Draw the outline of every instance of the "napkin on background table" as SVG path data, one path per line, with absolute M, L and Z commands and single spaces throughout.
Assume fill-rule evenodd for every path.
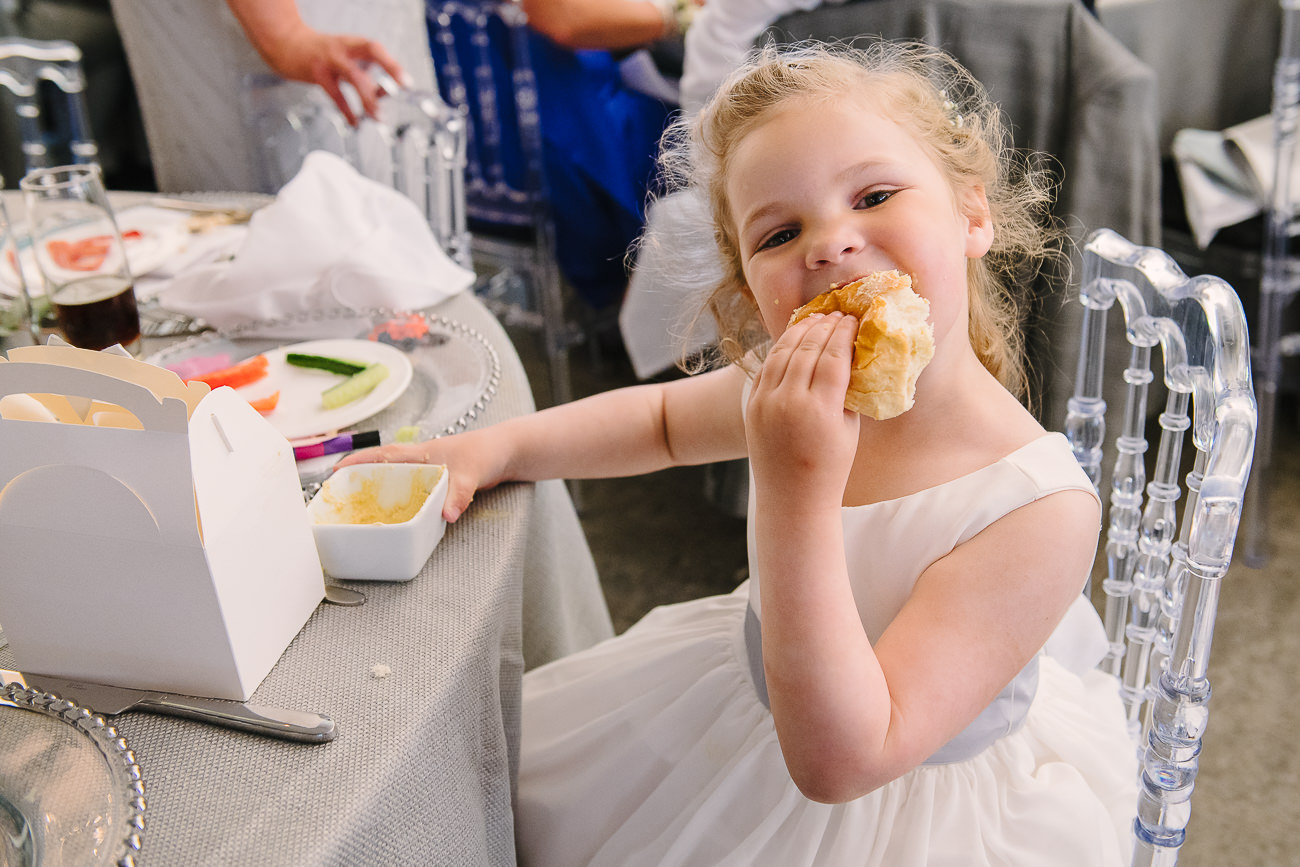
M 1220 229 L 1242 222 L 1264 212 L 1271 196 L 1275 167 L 1274 128 L 1271 114 L 1227 128 L 1221 132 L 1192 129 L 1181 129 L 1173 136 L 1172 151 L 1183 190 L 1186 213 L 1198 246 L 1205 250 Z M 1291 201 L 1300 201 L 1300 147 L 1294 156 L 1291 178 Z
M 168 256 L 162 263 L 146 272 L 135 275 L 135 294 L 143 301 L 167 289 L 175 278 L 200 267 L 230 260 L 243 244 L 248 232 L 247 224 L 214 225 L 199 232 L 189 231 L 188 224 L 193 218 L 193 214 L 177 211 L 172 211 L 178 227 L 186 232 L 182 249 Z
M 695 188 L 674 192 L 654 202 L 648 211 L 646 231 L 638 248 L 637 259 L 619 315 L 619 329 L 637 378 L 646 379 L 672 368 L 681 360 L 717 341 L 712 317 L 701 315 L 706 297 L 722 278 L 724 270 L 712 230 L 709 206 L 702 194 Z
M 429 307 L 471 286 L 475 274 L 452 261 L 440 248 L 419 209 L 401 193 L 361 175 L 340 157 L 326 152 L 309 153 L 299 173 L 281 189 L 274 202 L 254 213 L 246 238 L 232 261 L 213 263 L 177 276 L 158 295 L 165 308 L 198 318 L 219 329 L 242 323 L 331 308 L 408 310 Z

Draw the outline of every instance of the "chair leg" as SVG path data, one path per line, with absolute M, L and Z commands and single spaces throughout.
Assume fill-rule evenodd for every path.
M 557 265 L 552 258 L 543 254 L 536 275 L 535 288 L 543 326 L 542 340 L 547 359 L 552 405 L 559 405 L 574 400 L 570 361 L 570 348 L 574 341 L 565 313 L 562 282 Z M 569 480 L 567 486 L 576 510 L 581 513 L 584 505 L 583 486 L 580 480 Z
M 542 321 L 543 339 L 549 367 L 552 400 L 556 405 L 572 401 L 573 395 L 569 351 L 574 341 L 565 310 L 562 279 L 556 262 L 547 249 L 539 249 L 534 284 L 537 305 Z
M 1263 568 L 1269 562 L 1270 486 L 1268 479 L 1272 460 L 1272 439 L 1275 420 L 1277 396 L 1277 382 L 1267 382 L 1262 376 L 1256 385 L 1256 398 L 1258 410 L 1258 423 L 1255 452 L 1251 474 L 1247 486 L 1243 515 L 1245 532 L 1243 562 L 1251 568 Z
M 1244 563 L 1253 568 L 1259 568 L 1268 563 L 1272 453 L 1278 394 L 1281 386 L 1283 361 L 1283 318 L 1296 286 L 1287 252 L 1289 219 L 1283 223 L 1275 213 L 1270 213 L 1268 245 L 1263 258 L 1257 326 L 1252 348 L 1252 369 L 1258 414 L 1254 456 L 1244 504 L 1245 540 Z
M 547 336 L 547 350 L 552 396 L 553 400 L 556 405 L 573 401 L 573 391 L 568 347 L 561 342 L 557 343 L 553 337 Z

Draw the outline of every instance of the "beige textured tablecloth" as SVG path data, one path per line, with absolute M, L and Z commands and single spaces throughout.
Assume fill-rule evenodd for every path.
M 116 718 L 142 769 L 148 807 L 140 867 L 164 865 L 507 865 L 515 863 L 510 793 L 517 763 L 521 678 L 526 656 L 530 665 L 571 652 L 612 634 L 590 554 L 568 494 L 561 482 L 506 485 L 480 494 L 471 508 L 448 532 L 419 576 L 408 583 L 354 583 L 369 599 L 361 608 L 321 604 L 253 696 L 252 702 L 327 713 L 336 721 L 338 736 L 329 744 L 302 746 L 173 718 L 129 712 Z M 462 293 L 433 311 L 480 331 L 502 356 L 502 382 L 475 425 L 498 421 L 534 408 L 522 365 L 501 328 L 476 298 Z M 0 648 L 0 666 L 12 668 L 12 656 Z M 392 672 L 379 677 L 374 666 L 386 666 Z

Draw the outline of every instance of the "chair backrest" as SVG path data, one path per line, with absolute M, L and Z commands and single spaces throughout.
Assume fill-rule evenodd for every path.
M 582 339 L 581 329 L 570 319 L 565 290 L 556 257 L 555 229 L 542 162 L 542 138 L 536 78 L 532 61 L 526 16 L 517 0 L 428 0 L 425 12 L 435 76 L 442 99 L 466 121 L 465 205 L 476 261 L 490 276 L 476 287 L 477 294 L 503 322 L 538 332 L 549 364 L 551 398 L 557 405 L 573 398 L 568 358 L 569 348 Z
M 468 123 L 466 181 L 466 201 L 471 223 L 535 229 L 550 223 L 542 164 L 542 145 L 537 88 L 530 55 L 526 16 L 518 3 L 511 0 L 430 0 L 427 9 L 430 44 L 440 93 L 447 104 L 463 113 Z
M 260 190 L 274 194 L 295 175 L 309 152 L 322 149 L 343 157 L 363 175 L 402 192 L 422 209 L 437 241 L 453 260 L 468 267 L 470 260 L 464 189 L 466 126 L 461 113 L 451 110 L 435 93 L 401 89 L 376 67 L 370 70 L 390 92 L 380 103 L 379 119 L 364 118 L 356 128 L 350 126 L 320 88 L 289 82 L 268 73 L 247 76 L 241 96 L 249 134 L 258 144 Z
M 65 40 L 42 41 L 16 37 L 0 38 L 0 85 L 8 89 L 15 97 L 26 170 L 57 164 L 94 162 L 98 156 L 98 150 L 90 130 L 84 96 L 85 80 L 81 65 L 82 53 L 74 43 Z M 43 107 L 50 110 L 43 115 Z
M 1300 202 L 1295 201 L 1293 170 L 1297 147 L 1300 143 L 1300 0 L 1281 0 L 1282 28 L 1273 84 L 1272 115 L 1274 130 L 1273 178 L 1263 180 L 1271 185 L 1265 213 L 1265 232 L 1254 348 L 1260 419 L 1256 456 L 1256 472 L 1248 500 L 1246 558 L 1250 565 L 1261 566 L 1268 560 L 1269 480 L 1277 399 L 1282 381 L 1284 356 L 1300 354 L 1300 333 L 1285 334 L 1284 316 L 1300 285 L 1292 249 L 1293 225 Z
M 1249 339 L 1242 305 L 1232 286 L 1213 276 L 1186 277 L 1170 256 L 1155 248 L 1135 246 L 1111 230 L 1099 230 L 1087 239 L 1082 258 L 1082 347 L 1064 429 L 1077 457 L 1101 492 L 1109 482 L 1104 619 L 1110 646 L 1102 666 L 1119 677 L 1130 728 L 1143 759 L 1136 824 L 1137 863 L 1173 864 L 1184 838 L 1210 694 L 1207 670 L 1219 595 L 1233 552 L 1254 451 L 1257 418 L 1251 376 Z M 1114 440 L 1115 463 L 1109 478 L 1103 479 L 1102 457 L 1107 445 L 1105 382 L 1107 317 L 1118 301 L 1129 348 L 1128 365 L 1109 375 L 1126 383 L 1123 421 Z M 1160 347 L 1167 405 L 1159 417 L 1159 440 L 1151 478 L 1147 481 L 1147 396 L 1153 380 L 1152 350 Z M 1185 498 L 1180 499 L 1179 475 L 1187 465 Z M 1190 462 L 1182 450 L 1190 436 Z

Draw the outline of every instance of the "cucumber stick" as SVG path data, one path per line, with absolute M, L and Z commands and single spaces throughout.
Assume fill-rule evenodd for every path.
M 343 381 L 322 392 L 322 406 L 326 409 L 338 408 L 362 397 L 370 392 L 389 375 L 389 369 L 383 363 L 375 363 L 367 366 L 361 372 L 353 374 Z
M 367 365 L 363 363 L 325 356 L 302 353 L 287 353 L 285 359 L 288 364 L 295 366 L 322 370 L 333 373 L 349 376 L 357 374 L 365 370 Z

